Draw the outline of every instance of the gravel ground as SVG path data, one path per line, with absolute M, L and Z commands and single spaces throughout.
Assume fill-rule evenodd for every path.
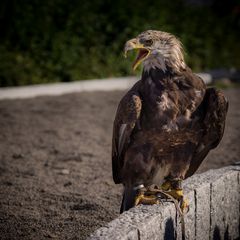
M 1 239 L 45 239 L 49 238 L 62 239 L 85 239 L 92 231 L 118 216 L 121 198 L 121 186 L 114 185 L 111 176 L 111 144 L 112 124 L 117 105 L 121 96 L 125 93 L 118 91 L 113 92 L 99 92 L 71 94 L 54 97 L 43 97 L 21 100 L 0 100 L 0 225 Z M 240 101 L 240 89 L 229 89 L 225 91 L 230 103 L 226 129 L 223 140 L 217 149 L 211 152 L 200 168 L 199 173 L 211 168 L 218 168 L 239 161 L 240 151 L 239 145 L 240 129 L 240 113 L 239 109 Z

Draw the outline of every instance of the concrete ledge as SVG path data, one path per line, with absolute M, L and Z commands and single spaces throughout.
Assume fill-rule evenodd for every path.
M 123 77 L 121 78 L 114 78 L 104 79 L 86 80 L 64 83 L 42 84 L 28 86 L 14 87 L 0 88 L 0 99 L 29 98 L 40 96 L 47 95 L 58 95 L 76 92 L 91 91 L 105 91 L 120 90 L 124 90 L 129 88 L 140 78 L 136 77 Z M 212 79 L 211 75 L 206 73 L 199 73 L 198 75 L 204 80 L 206 84 L 210 83 Z
M 194 240 L 217 239 L 238 239 L 240 235 L 240 164 L 216 170 L 211 170 L 202 174 L 197 174 L 184 181 L 184 186 L 185 194 L 190 201 L 190 211 L 185 215 L 186 235 L 186 239 Z M 181 233 L 180 220 L 173 203 L 166 203 L 162 205 L 145 206 L 141 205 L 121 214 L 118 218 L 112 221 L 105 226 L 95 231 L 87 240 L 133 240 L 162 239 L 166 240 L 171 239 L 181 239 Z
M 59 95 L 76 92 L 91 91 L 102 91 L 123 90 L 129 88 L 137 81 L 137 77 L 128 77 L 124 78 L 114 78 L 106 79 L 98 80 L 100 79 L 92 80 L 86 80 L 71 82 L 64 83 L 42 84 L 26 86 L 16 87 L 0 88 L 0 99 L 28 98 L 47 95 L 53 96 L 54 95 Z

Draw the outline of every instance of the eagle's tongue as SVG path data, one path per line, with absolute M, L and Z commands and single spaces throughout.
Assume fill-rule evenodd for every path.
M 137 63 L 143 58 L 146 56 L 147 56 L 148 52 L 147 50 L 143 49 L 139 49 L 139 51 L 137 57 L 133 63 L 133 69 Z

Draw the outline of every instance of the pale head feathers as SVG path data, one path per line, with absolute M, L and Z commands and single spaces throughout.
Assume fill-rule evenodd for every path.
M 143 32 L 137 36 L 138 41 L 144 45 L 150 52 L 147 58 L 143 59 L 143 66 L 145 71 L 149 71 L 152 68 L 158 68 L 166 71 L 167 67 L 170 67 L 174 72 L 179 72 L 187 67 L 184 60 L 183 48 L 181 42 L 173 35 L 169 33 L 160 31 L 150 30 L 146 30 L 148 31 Z

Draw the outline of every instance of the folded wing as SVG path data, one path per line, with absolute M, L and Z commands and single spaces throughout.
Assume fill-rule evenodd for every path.
M 208 88 L 203 101 L 199 107 L 199 110 L 204 117 L 203 120 L 204 131 L 202 139 L 199 144 L 195 152 L 191 161 L 190 166 L 185 178 L 192 176 L 198 168 L 210 150 L 217 147 L 223 136 L 225 125 L 226 116 L 228 108 L 228 103 L 222 92 L 213 88 Z
M 121 171 L 123 164 L 124 158 L 124 154 L 128 146 L 131 141 L 131 136 L 133 131 L 136 131 L 139 126 L 139 118 L 141 113 L 142 105 L 141 99 L 139 95 L 138 91 L 133 88 L 122 98 L 118 107 L 115 119 L 113 128 L 112 151 L 112 170 L 113 178 L 115 183 L 121 183 Z

